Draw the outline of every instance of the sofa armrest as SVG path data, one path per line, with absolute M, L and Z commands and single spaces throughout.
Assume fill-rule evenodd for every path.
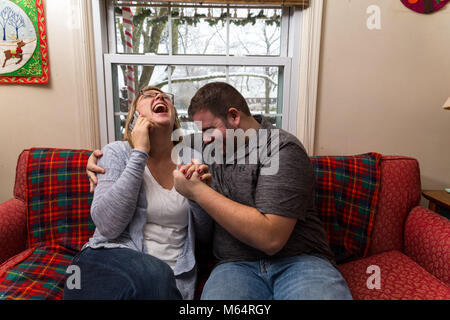
M 411 211 L 406 220 L 404 232 L 405 254 L 411 258 L 433 275 L 448 285 L 450 285 L 450 220 L 436 213 L 418 205 Z
M 14 198 L 0 204 L 0 264 L 1 264 L 8 259 L 26 249 L 27 245 L 27 234 L 26 211 L 26 204 L 22 201 Z

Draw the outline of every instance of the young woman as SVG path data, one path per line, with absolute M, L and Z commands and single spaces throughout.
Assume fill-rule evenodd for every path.
M 175 144 L 171 138 L 172 132 L 180 127 L 176 111 L 173 105 L 173 97 L 156 87 L 146 87 L 140 91 L 133 101 L 126 120 L 124 141 L 114 142 L 104 147 L 98 165 L 104 168 L 103 174 L 99 174 L 91 210 L 91 215 L 96 227 L 94 235 L 74 259 L 72 264 L 80 267 L 81 281 L 81 288 L 68 289 L 67 283 L 64 292 L 64 299 L 193 299 L 196 273 L 195 269 L 193 220 L 188 201 L 175 190 L 173 182 L 173 172 L 178 166 L 172 160 L 172 150 Z M 185 147 L 181 151 L 185 162 L 190 162 L 192 158 L 201 158 L 192 149 Z M 199 166 L 203 182 L 209 183 L 211 178 L 206 166 Z

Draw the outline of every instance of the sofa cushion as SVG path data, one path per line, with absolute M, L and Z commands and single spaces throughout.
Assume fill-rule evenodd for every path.
M 19 156 L 16 167 L 16 171 L 14 189 L 14 197 L 25 202 L 26 202 L 27 193 L 26 190 L 27 183 L 26 182 L 26 175 L 28 159 L 29 154 L 29 150 L 23 150 Z
M 433 276 L 407 256 L 398 251 L 390 251 L 344 264 L 339 266 L 341 272 L 348 284 L 354 299 L 359 300 L 433 300 L 450 299 L 450 288 L 445 284 Z M 372 285 L 376 284 L 371 277 L 376 275 L 374 271 L 369 266 L 375 266 L 379 267 L 380 275 L 380 288 L 373 287 Z M 368 289 L 369 285 L 372 289 Z
M 380 182 L 380 164 L 381 154 L 372 153 L 352 156 L 317 156 L 311 158 L 317 180 L 316 191 L 316 204 L 321 219 L 327 232 L 330 246 L 338 263 L 346 262 L 352 259 L 365 256 L 369 246 L 378 199 L 378 193 Z
M 26 204 L 22 201 L 14 198 L 5 202 L 0 205 L 0 243 L 2 247 L 0 250 L 0 265 L 9 258 L 26 249 L 27 232 L 26 223 Z
M 28 300 L 47 299 L 53 300 L 62 298 L 66 276 L 66 270 L 72 261 L 73 255 L 63 247 L 57 246 L 41 247 L 32 249 L 32 253 L 22 261 L 0 274 L 0 299 Z
M 35 148 L 30 150 L 27 169 L 27 220 L 29 240 L 29 247 L 48 245 L 59 245 L 77 251 L 86 243 L 95 229 L 90 214 L 90 207 L 93 197 L 89 192 L 89 183 L 85 169 L 90 152 L 86 150 L 44 149 Z
M 381 167 L 382 173 L 378 207 L 371 240 L 371 245 L 369 251 L 369 255 L 395 250 L 403 252 L 403 231 L 405 219 L 410 211 L 419 204 L 421 196 L 421 184 L 420 179 L 419 164 L 417 160 L 412 158 L 401 156 L 383 156 L 381 163 Z
M 423 207 L 419 206 L 411 211 L 406 220 L 404 230 L 405 253 L 425 269 L 430 272 L 443 282 L 450 286 L 450 220 L 435 213 Z

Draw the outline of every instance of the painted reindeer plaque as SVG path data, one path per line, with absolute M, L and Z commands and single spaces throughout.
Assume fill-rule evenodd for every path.
M 43 0 L 0 0 L 0 83 L 47 83 L 49 74 L 48 63 L 47 42 L 45 30 L 45 21 L 43 9 Z

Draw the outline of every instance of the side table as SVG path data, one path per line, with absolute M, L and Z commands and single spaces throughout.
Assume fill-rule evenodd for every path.
M 444 190 L 425 190 L 421 193 L 428 201 L 429 199 L 429 209 L 450 219 L 450 193 L 448 193 Z

